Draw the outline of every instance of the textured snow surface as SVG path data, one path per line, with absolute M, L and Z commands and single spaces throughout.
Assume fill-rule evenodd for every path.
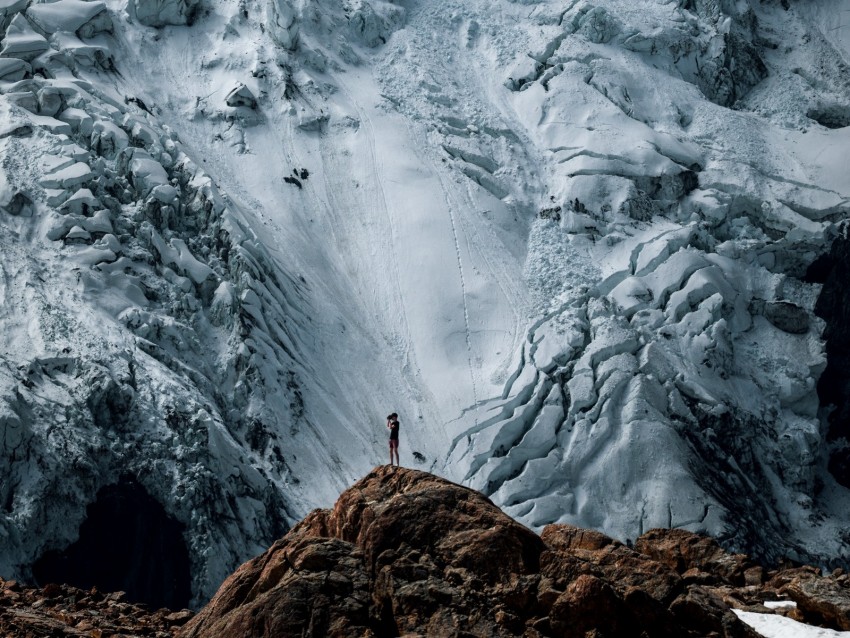
M 740 619 L 766 638 L 838 638 L 850 636 L 850 632 L 839 631 L 806 625 L 789 618 L 777 615 L 756 613 L 737 610 L 733 610 Z
M 261 550 L 313 507 L 330 505 L 340 490 L 386 456 L 383 416 L 396 410 L 402 417 L 402 461 L 471 484 L 530 527 L 566 521 L 629 539 L 654 526 L 679 526 L 714 534 L 739 550 L 830 564 L 847 555 L 850 497 L 826 472 L 827 449 L 815 387 L 825 363 L 821 321 L 811 313 L 821 287 L 803 280 L 807 268 L 841 232 L 850 207 L 850 88 L 847 2 L 667 1 L 384 1 L 274 0 L 254 6 L 237 0 L 63 0 L 50 4 L 1 3 L 0 169 L 0 428 L 0 573 L 25 578 L 41 553 L 70 544 L 97 490 L 129 472 L 186 527 L 196 604 L 206 599 L 237 564 Z

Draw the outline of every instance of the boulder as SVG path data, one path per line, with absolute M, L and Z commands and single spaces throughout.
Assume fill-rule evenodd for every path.
M 267 23 L 271 37 L 278 45 L 287 50 L 294 51 L 298 46 L 300 30 L 301 6 L 304 0 L 273 0 L 267 4 Z
M 92 193 L 90 189 L 86 188 L 81 188 L 62 204 L 61 210 L 77 215 L 84 215 L 90 210 L 100 206 L 100 201 Z
M 348 6 L 348 31 L 352 40 L 359 42 L 370 48 L 376 47 L 387 42 L 392 33 L 403 24 L 405 16 L 404 9 L 392 3 L 376 0 L 370 3 L 364 0 L 354 0 Z
M 64 108 L 64 100 L 62 92 L 57 88 L 50 86 L 44 86 L 38 90 L 36 95 L 38 103 L 38 110 L 39 114 L 53 117 Z
M 792 302 L 784 301 L 767 301 L 764 307 L 764 317 L 772 324 L 779 329 L 792 334 L 804 334 L 808 332 L 810 324 L 809 314 L 805 309 Z
M 0 210 L 14 216 L 28 216 L 31 212 L 32 202 L 27 195 L 22 192 L 4 188 L 0 190 Z
M 225 99 L 226 104 L 231 107 L 246 107 L 254 110 L 257 106 L 257 101 L 255 97 L 248 87 L 243 84 L 239 84 L 228 93 Z
M 819 578 L 810 574 L 795 576 L 780 592 L 797 603 L 797 608 L 807 622 L 823 625 L 832 628 L 845 631 L 850 631 L 850 580 L 846 576 L 835 578 L 836 577 Z
M 45 188 L 55 188 L 70 189 L 78 186 L 92 179 L 93 174 L 88 164 L 81 162 L 77 162 L 69 166 L 50 173 L 39 180 L 40 184 Z
M 88 242 L 91 238 L 90 233 L 80 226 L 73 226 L 65 236 L 65 240 L 68 242 Z
M 59 120 L 68 124 L 74 132 L 78 132 L 84 136 L 91 136 L 94 124 L 91 116 L 80 108 L 67 108 L 56 116 Z
M 93 123 L 90 141 L 90 146 L 95 153 L 111 159 L 123 150 L 129 146 L 129 138 L 125 131 L 109 120 L 100 120 Z
M 746 585 L 745 572 L 756 565 L 744 555 L 727 553 L 713 539 L 680 529 L 653 529 L 640 536 L 635 543 L 635 550 L 673 568 L 679 575 L 693 570 L 711 574 L 719 582 L 731 585 Z
M 143 197 L 147 196 L 154 188 L 164 185 L 168 185 L 168 175 L 164 168 L 143 149 L 132 149 L 132 158 L 129 163 L 129 178 L 134 187 L 140 194 Z

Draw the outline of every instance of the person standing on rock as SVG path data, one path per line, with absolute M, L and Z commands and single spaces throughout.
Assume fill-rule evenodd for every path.
M 399 441 L 399 422 L 397 413 L 392 413 L 387 418 L 387 427 L 390 432 L 389 442 L 390 458 L 390 465 L 393 466 L 393 458 L 395 458 L 395 465 L 400 466 L 398 449 Z

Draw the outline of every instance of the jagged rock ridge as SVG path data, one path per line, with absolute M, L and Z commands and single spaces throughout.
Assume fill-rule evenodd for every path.
M 769 573 L 744 556 L 727 554 L 711 539 L 679 530 L 653 530 L 640 538 L 633 549 L 599 533 L 564 525 L 549 525 L 540 537 L 508 518 L 481 494 L 419 471 L 384 466 L 377 468 L 342 494 L 332 510 L 316 510 L 262 555 L 244 565 L 226 581 L 211 602 L 180 632 L 181 638 L 198 638 L 226 635 L 263 636 L 387 636 L 410 635 L 447 636 L 559 636 L 563 637 L 618 636 L 757 636 L 729 610 L 729 606 L 766 611 L 760 601 L 789 594 L 802 602 L 797 611 L 834 627 L 850 627 L 848 582 L 846 576 L 822 578 L 811 568 Z M 802 590 L 814 591 L 820 588 L 819 601 L 833 599 L 818 611 Z

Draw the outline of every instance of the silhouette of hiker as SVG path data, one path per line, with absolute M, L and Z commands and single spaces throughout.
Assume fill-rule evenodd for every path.
M 395 458 L 395 465 L 400 466 L 398 449 L 399 441 L 399 422 L 397 413 L 392 413 L 387 418 L 387 427 L 390 431 L 389 443 L 390 455 L 390 465 L 393 466 L 393 458 Z

